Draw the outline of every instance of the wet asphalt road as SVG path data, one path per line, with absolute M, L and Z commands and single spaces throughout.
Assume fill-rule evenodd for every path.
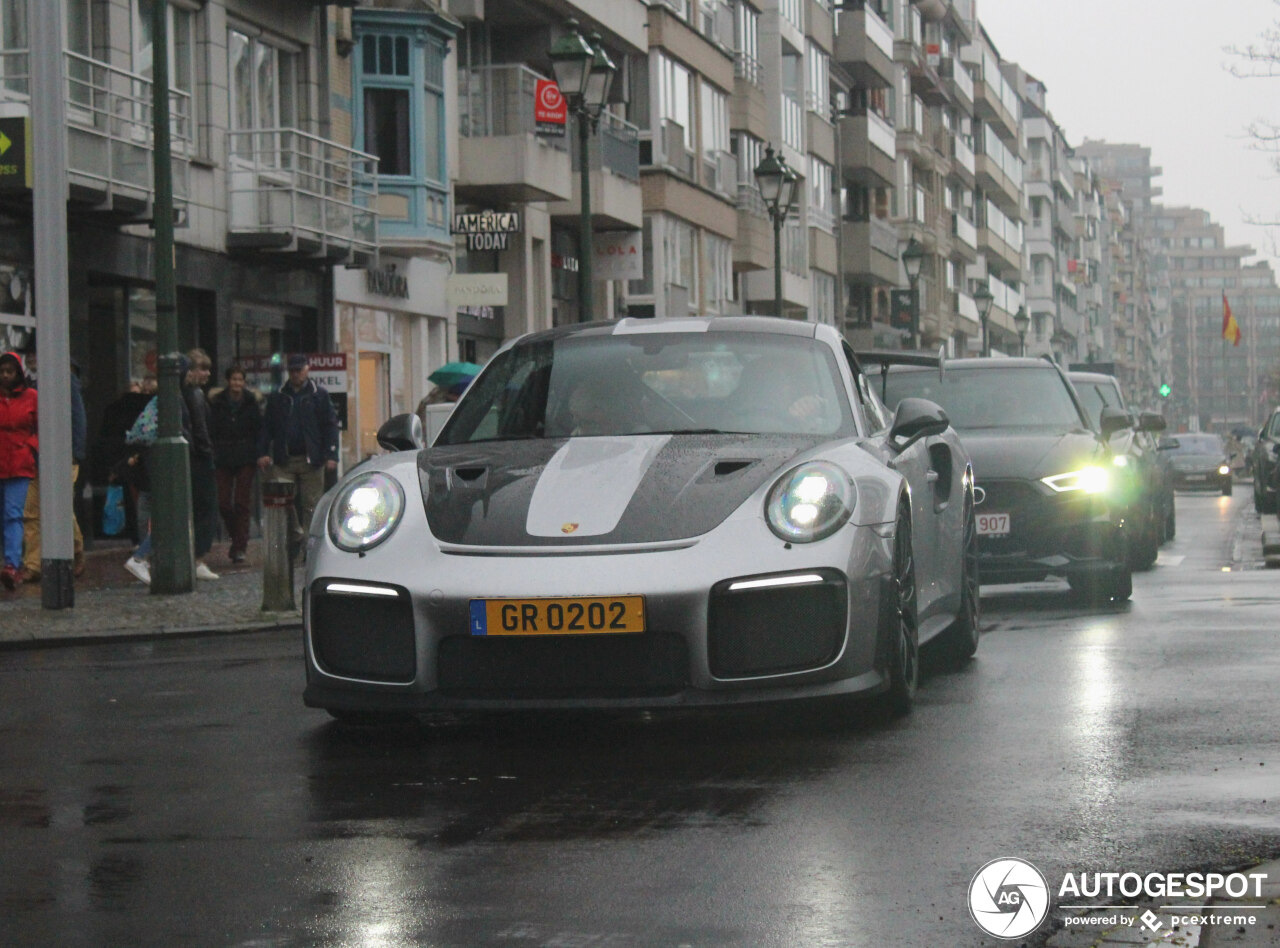
M 30 946 L 512 946 L 909 946 L 1006 944 L 983 938 L 964 908 L 968 880 L 988 860 L 1013 854 L 1033 861 L 1051 881 L 1067 871 L 1139 871 L 1231 866 L 1280 852 L 1280 651 L 1280 572 L 1251 568 L 1226 572 L 1248 491 L 1234 497 L 1179 495 L 1179 534 L 1153 572 L 1137 575 L 1132 605 L 1092 611 L 1057 583 L 984 590 L 985 638 L 976 660 L 962 672 L 933 671 L 923 685 L 916 712 L 905 722 L 826 708 L 651 717 L 433 720 L 421 731 L 345 732 L 303 706 L 298 632 L 0 654 L 0 944 Z

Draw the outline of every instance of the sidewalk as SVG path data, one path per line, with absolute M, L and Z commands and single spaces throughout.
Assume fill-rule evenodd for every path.
M 154 595 L 122 567 L 132 548 L 126 541 L 98 540 L 87 554 L 85 574 L 75 580 L 74 607 L 54 611 L 43 608 L 39 583 L 25 584 L 13 593 L 0 589 L 0 648 L 63 644 L 163 636 L 238 632 L 300 625 L 302 569 L 295 572 L 295 611 L 268 614 L 262 611 L 262 554 L 260 541 L 250 541 L 245 563 L 232 565 L 226 557 L 226 542 L 218 543 L 205 562 L 221 577 L 216 581 L 198 581 L 190 594 Z

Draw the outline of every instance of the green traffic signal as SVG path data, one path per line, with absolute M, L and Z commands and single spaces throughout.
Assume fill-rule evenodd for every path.
M 1172 390 L 1171 387 L 1168 383 L 1162 383 L 1159 387 L 1158 392 L 1161 397 L 1166 398 L 1170 396 Z

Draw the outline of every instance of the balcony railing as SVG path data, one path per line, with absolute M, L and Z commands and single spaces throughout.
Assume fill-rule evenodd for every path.
M 639 143 L 639 132 L 636 126 L 608 112 L 602 114 L 597 135 L 592 136 L 588 142 L 589 167 L 593 170 L 604 169 L 632 182 L 638 182 L 640 174 Z M 577 122 L 571 122 L 569 138 L 571 147 L 572 167 L 575 172 L 580 170 L 579 151 L 577 145 Z
M 378 196 L 377 157 L 296 130 L 279 128 L 228 131 L 229 234 L 240 239 L 228 243 L 299 252 L 339 259 L 354 255 L 375 256 L 378 238 Z
M 75 195 L 92 201 L 107 210 L 142 212 L 153 198 L 153 121 L 152 82 L 146 78 L 72 52 L 63 52 L 64 68 L 68 171 Z M 187 197 L 189 182 L 189 157 L 193 150 L 191 98 L 187 93 L 171 89 L 169 107 L 174 196 L 181 201 Z M 25 49 L 0 50 L 0 109 L 7 114 L 28 114 L 30 106 L 29 83 L 29 52 Z
M 459 84 L 458 101 L 460 134 L 466 138 L 511 136 L 536 133 L 535 97 L 537 81 L 545 78 L 522 64 L 503 64 L 458 70 Z M 543 139 L 552 146 L 563 150 L 568 147 L 566 137 Z

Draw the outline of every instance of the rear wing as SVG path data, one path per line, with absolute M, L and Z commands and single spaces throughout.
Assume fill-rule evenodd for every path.
M 945 380 L 946 358 L 945 347 L 940 346 L 936 354 L 902 350 L 867 350 L 854 352 L 859 362 L 864 365 L 879 364 L 882 385 L 881 398 L 887 400 L 887 378 L 891 367 L 895 365 L 903 365 L 921 367 L 937 367 L 940 381 Z

